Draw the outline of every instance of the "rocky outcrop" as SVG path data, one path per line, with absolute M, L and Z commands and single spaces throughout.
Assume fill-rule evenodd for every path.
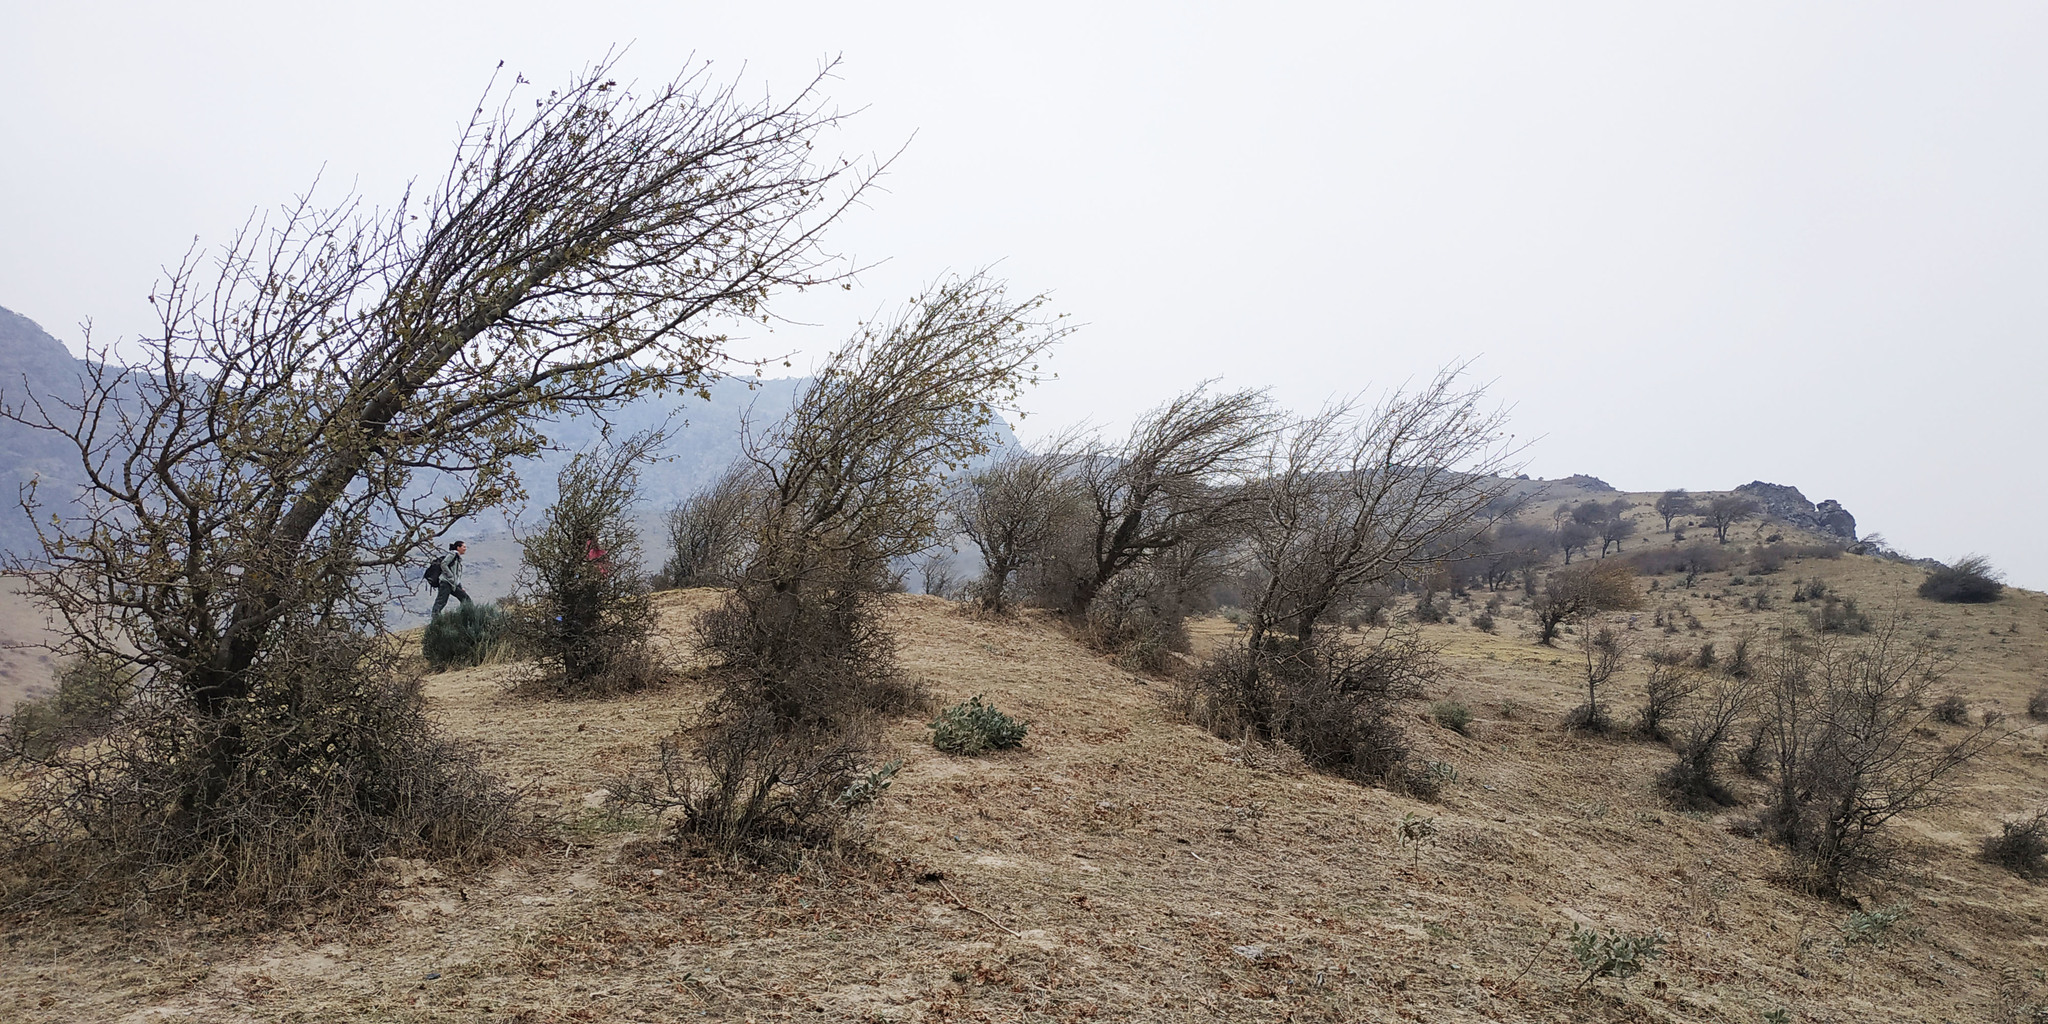
M 1835 499 L 1826 499 L 1817 505 L 1811 502 L 1795 487 L 1758 481 L 1735 487 L 1735 492 L 1756 500 L 1767 515 L 1787 522 L 1796 527 L 1853 542 L 1857 539 L 1855 518 Z
M 1587 491 L 1598 492 L 1616 492 L 1617 489 L 1603 480 L 1587 474 L 1575 474 L 1556 481 L 1558 484 L 1577 487 Z

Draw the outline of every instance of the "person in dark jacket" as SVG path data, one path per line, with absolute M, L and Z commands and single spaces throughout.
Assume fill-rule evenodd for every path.
M 442 568 L 436 584 L 437 595 L 429 615 L 439 615 L 451 596 L 457 598 L 464 609 L 471 606 L 471 599 L 461 585 L 462 561 L 467 545 L 460 540 L 450 544 L 449 552 L 436 561 Z

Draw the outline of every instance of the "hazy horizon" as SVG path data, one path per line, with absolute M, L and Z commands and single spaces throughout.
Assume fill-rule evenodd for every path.
M 875 266 L 852 292 L 792 297 L 788 323 L 740 342 L 743 355 L 796 351 L 799 371 L 870 316 L 947 270 L 987 266 L 1084 324 L 1050 363 L 1061 378 L 1026 397 L 1025 437 L 1086 418 L 1112 429 L 1198 380 L 1271 388 L 1289 407 L 1414 380 L 1462 358 L 1510 406 L 1538 477 L 1590 473 L 1626 491 L 1723 490 L 1758 478 L 1838 501 L 1905 552 L 1947 560 L 1982 551 L 2018 585 L 2048 588 L 2048 541 L 2012 512 L 2042 505 L 2048 486 L 2022 468 L 2047 363 L 2048 303 L 2036 281 L 2048 256 L 2048 88 L 2048 10 L 2026 5 L 1734 5 L 1679 9 L 1610 5 L 1293 5 L 1251 14 L 1218 5 L 1036 5 L 1029 10 L 783 5 L 768 13 L 694 4 L 613 4 L 567 19 L 552 5 L 369 5 L 342 16 L 217 4 L 0 11 L 0 130 L 17 156 L 0 167 L 0 299 L 78 351 L 77 322 L 91 317 L 102 340 L 143 332 L 160 269 L 322 180 L 388 205 L 410 179 L 433 181 L 498 62 L 544 91 L 621 45 L 621 78 L 651 82 L 710 59 L 711 77 L 786 96 L 837 55 L 826 95 L 854 115 L 826 144 L 851 155 L 901 153 L 877 191 L 827 238 L 831 247 Z

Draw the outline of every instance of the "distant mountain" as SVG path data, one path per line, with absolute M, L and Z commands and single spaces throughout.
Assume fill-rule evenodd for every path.
M 40 480 L 39 493 L 43 501 L 68 501 L 82 477 L 74 447 L 54 433 L 30 428 L 10 420 L 0 420 L 0 550 L 27 551 L 37 543 L 34 529 L 16 502 L 22 486 Z M 53 403 L 78 396 L 85 365 L 33 320 L 0 307 L 0 403 L 13 408 L 32 398 L 42 401 L 52 417 L 62 416 L 63 409 Z

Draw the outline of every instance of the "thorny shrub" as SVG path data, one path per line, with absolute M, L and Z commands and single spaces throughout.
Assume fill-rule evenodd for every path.
M 1931 571 L 1917 589 L 1919 596 L 1932 600 L 1949 603 L 1987 603 L 1997 600 L 2004 588 L 2002 574 L 1992 567 L 1987 558 L 1979 555 L 1969 555 L 1948 566 L 1944 566 Z
M 49 903 L 200 902 L 268 909 L 338 893 L 363 879 L 379 856 L 427 857 L 465 864 L 482 863 L 529 837 L 512 794 L 483 771 L 472 753 L 439 736 L 426 717 L 416 678 L 399 673 L 397 651 L 377 638 L 298 620 L 273 629 L 265 654 L 254 663 L 248 697 L 215 711 L 157 690 L 143 677 L 96 741 L 39 752 L 10 743 L 0 757 L 0 849 L 5 849 L 0 904 L 16 908 Z
M 1983 859 L 2028 878 L 2048 877 L 2048 810 L 2029 818 L 2002 821 L 1999 835 L 1984 838 L 1981 853 Z
M 1283 742 L 1295 749 L 1312 768 L 1334 775 L 1431 799 L 1442 783 L 1412 759 L 1408 740 L 1396 720 L 1402 707 L 1420 697 L 1443 673 L 1438 647 L 1423 641 L 1413 628 L 1392 628 L 1369 638 L 1320 636 L 1307 645 L 1273 638 L 1266 649 L 1254 651 L 1241 644 L 1224 648 L 1186 682 L 1183 707 L 1190 718 L 1220 736 Z

